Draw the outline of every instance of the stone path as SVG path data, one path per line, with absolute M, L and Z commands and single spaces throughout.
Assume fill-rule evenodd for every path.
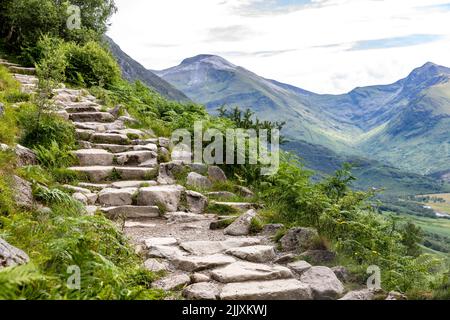
M 91 214 L 101 211 L 111 219 L 124 221 L 124 231 L 136 245 L 138 252 L 146 258 L 145 267 L 156 272 L 165 272 L 165 276 L 152 285 L 157 289 L 180 291 L 186 299 L 230 300 L 243 299 L 288 299 L 292 300 L 337 299 L 343 295 L 345 289 L 331 269 L 324 267 L 314 267 L 305 262 L 292 263 L 291 259 L 285 259 L 284 265 L 273 263 L 282 256 L 267 236 L 248 236 L 251 219 L 257 214 L 254 203 L 230 203 L 225 201 L 234 195 L 229 192 L 216 192 L 204 195 L 175 184 L 176 173 L 186 169 L 190 171 L 187 186 L 208 186 L 214 181 L 227 179 L 218 167 L 208 167 L 202 164 L 187 164 L 179 158 L 187 155 L 183 152 L 172 151 L 172 161 L 159 164 L 158 159 L 170 154 L 172 147 L 168 138 L 154 137 L 150 131 L 129 129 L 126 124 L 135 121 L 127 114 L 118 117 L 114 111 L 102 106 L 100 101 L 83 90 L 57 89 L 54 100 L 60 108 L 58 114 L 72 121 L 76 128 L 80 149 L 72 151 L 79 161 L 79 165 L 69 169 L 83 175 L 83 183 L 65 187 L 73 192 L 73 197 L 86 205 L 87 211 Z M 212 230 L 209 226 L 216 224 L 220 217 L 206 212 L 209 196 L 222 196 L 216 205 L 230 207 L 243 215 L 225 229 Z M 30 69 L 20 70 L 20 66 L 12 65 L 10 71 L 25 71 L 14 75 L 21 84 L 24 92 L 34 92 L 37 80 Z M 252 193 L 247 189 L 241 188 L 247 195 Z

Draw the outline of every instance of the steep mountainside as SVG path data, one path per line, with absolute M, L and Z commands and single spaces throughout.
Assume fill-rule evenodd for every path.
M 241 67 L 235 66 L 221 57 L 209 55 L 200 55 L 183 61 L 179 66 L 155 72 L 160 76 L 188 95 L 193 100 L 206 104 L 211 112 L 221 105 L 238 105 L 244 108 L 251 108 L 262 119 L 287 121 L 285 134 L 293 141 L 303 140 L 315 144 L 319 144 L 337 152 L 369 157 L 406 170 L 422 174 L 448 170 L 450 161 L 450 136 L 447 129 L 450 123 L 450 69 L 430 63 L 416 69 L 407 77 L 393 84 L 358 88 L 346 94 L 338 95 L 320 95 L 286 84 L 263 78 Z
M 123 77 L 127 80 L 132 82 L 139 80 L 165 97 L 170 100 L 174 100 L 180 102 L 190 102 L 189 98 L 182 92 L 166 81 L 147 69 L 129 56 L 124 52 L 121 49 L 111 38 L 105 36 L 105 39 L 122 70 Z

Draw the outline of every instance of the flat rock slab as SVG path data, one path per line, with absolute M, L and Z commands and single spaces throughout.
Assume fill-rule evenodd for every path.
M 124 226 L 126 227 L 124 228 L 144 228 L 142 229 L 149 228 L 155 228 L 156 226 L 156 224 L 142 222 L 126 221 Z
M 98 201 L 101 205 L 108 206 L 121 206 L 132 205 L 133 201 L 133 197 L 136 193 L 138 189 L 134 188 L 118 189 L 109 188 L 101 191 L 98 196 Z
M 112 183 L 111 186 L 113 188 L 123 189 L 124 188 L 137 188 L 153 186 L 157 185 L 156 181 L 150 180 L 147 181 L 143 180 L 136 180 L 132 181 L 121 181 Z
M 117 171 L 120 176 L 122 180 L 148 180 L 156 177 L 158 170 L 157 168 L 134 167 L 115 167 L 116 172 Z
M 119 217 L 124 217 L 129 219 L 148 218 L 159 218 L 160 214 L 159 208 L 155 206 L 139 206 L 125 205 L 127 206 L 122 206 L 103 208 L 101 210 L 108 218 L 112 219 L 116 219 Z
M 183 242 L 179 245 L 185 250 L 195 255 L 211 255 L 224 252 L 229 249 L 234 248 L 248 246 L 257 245 L 261 243 L 261 240 L 257 238 L 236 238 L 223 241 L 195 241 Z
M 110 166 L 93 166 L 89 167 L 72 167 L 68 169 L 76 172 L 86 175 L 89 180 L 93 182 L 100 182 L 105 180 L 113 174 L 114 167 Z
M 177 212 L 181 199 L 182 194 L 184 191 L 184 187 L 175 185 L 168 185 L 164 186 L 157 186 L 141 188 L 137 199 L 138 205 L 154 205 L 158 206 L 162 205 L 167 212 Z
M 27 254 L 21 250 L 11 245 L 7 242 L 0 238 L 0 269 L 4 267 L 13 267 L 19 265 L 25 264 L 29 262 L 29 258 Z
M 293 274 L 288 268 L 281 266 L 272 266 L 264 264 L 259 264 L 247 262 L 236 262 L 225 267 L 211 271 L 213 279 L 222 283 L 230 283 L 250 281 L 261 281 L 293 278 Z
M 220 295 L 221 300 L 312 300 L 313 298 L 311 288 L 307 285 L 300 282 L 294 279 L 288 279 L 286 280 L 280 280 L 257 282 L 234 283 L 225 285 Z
M 95 143 L 109 144 L 128 145 L 130 141 L 126 135 L 119 134 L 103 133 L 96 133 L 91 136 L 90 140 Z
M 171 213 L 166 213 L 165 216 L 168 220 L 169 223 L 189 223 L 207 220 L 209 218 L 207 217 L 199 214 L 182 212 L 169 212 Z
M 173 290 L 180 289 L 189 284 L 190 282 L 190 278 L 188 275 L 184 274 L 174 274 L 159 280 L 155 281 L 152 285 L 153 288 L 160 289 L 165 291 L 169 291 Z
M 218 286 L 216 284 L 207 282 L 203 282 L 201 283 L 197 283 L 192 285 L 188 287 L 183 290 L 183 295 L 186 299 L 191 300 L 218 300 L 220 293 Z
M 158 272 L 167 271 L 169 270 L 169 266 L 167 262 L 163 261 L 161 261 L 151 258 L 153 259 L 149 259 L 144 262 L 144 267 L 148 270 L 154 272 Z
M 253 246 L 237 248 L 227 249 L 226 253 L 234 256 L 240 259 L 252 262 L 258 262 L 260 263 L 273 261 L 275 259 L 276 255 L 275 251 L 273 246 L 264 246 L 261 245 L 257 246 Z
M 181 250 L 177 247 L 160 245 L 156 245 L 151 247 L 148 252 L 148 256 L 151 258 L 160 258 L 172 260 L 183 259 L 183 257 L 187 254 Z M 179 268 L 181 269 L 179 270 L 185 270 L 183 269 Z
M 257 214 L 256 210 L 253 210 L 253 209 L 248 211 L 237 219 L 230 225 L 224 230 L 224 234 L 234 236 L 244 236 L 249 234 L 252 220 L 254 218 L 258 215 Z
M 306 284 L 309 284 L 313 292 L 314 298 L 318 300 L 330 300 L 339 298 L 344 292 L 344 287 L 331 269 L 326 267 L 313 267 L 308 270 L 301 275 L 300 281 Z
M 172 260 L 172 263 L 177 269 L 190 272 L 200 271 L 214 268 L 230 264 L 237 261 L 232 257 L 220 254 L 204 256 L 189 256 L 181 257 L 179 256 Z
M 94 165 L 103 166 L 111 166 L 113 163 L 113 158 L 114 158 L 113 154 L 105 150 L 101 149 L 83 149 L 72 152 L 78 158 L 80 166 L 90 166 Z
M 296 273 L 300 275 L 301 275 L 308 270 L 312 268 L 312 265 L 305 261 L 295 261 L 297 262 L 289 263 L 288 266 L 289 268 Z
M 147 238 L 143 240 L 144 243 L 147 248 L 150 249 L 151 247 L 158 246 L 171 246 L 176 245 L 178 244 L 178 240 L 174 238 L 170 237 L 166 237 L 168 238 Z

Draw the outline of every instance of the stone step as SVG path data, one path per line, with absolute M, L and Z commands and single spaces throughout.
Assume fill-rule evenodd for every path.
M 92 144 L 92 146 L 93 148 L 106 150 L 113 153 L 121 153 L 130 151 L 134 150 L 135 145 L 129 145 L 111 144 Z
M 197 256 L 204 255 L 211 255 L 224 252 L 229 249 L 248 246 L 259 245 L 261 242 L 261 240 L 257 238 L 234 238 L 223 241 L 191 241 L 181 242 L 180 245 L 183 249 L 192 254 Z
M 99 192 L 98 197 L 98 203 L 103 206 L 107 207 L 122 206 L 128 206 L 133 205 L 133 201 L 135 196 L 139 189 L 136 188 L 126 188 L 120 189 L 110 188 L 106 188 Z
M 71 153 L 78 158 L 80 166 L 112 166 L 114 162 L 114 154 L 102 149 L 80 149 Z
M 228 283 L 232 283 L 250 281 L 266 281 L 293 278 L 293 274 L 288 268 L 281 266 L 272 266 L 265 264 L 261 264 L 246 262 L 236 262 L 222 268 L 216 269 L 211 271 L 211 275 L 213 279 L 219 282 L 227 284 Z
M 109 113 L 105 112 L 83 112 L 79 113 L 71 113 L 70 116 L 70 120 L 77 122 L 114 122 L 115 119 L 113 115 Z
M 0 59 L 0 65 L 2 65 L 6 67 L 14 66 L 19 67 L 20 67 L 20 65 L 13 63 L 10 62 L 6 60 L 2 59 Z
M 112 144 L 125 145 L 129 145 L 131 141 L 130 140 L 127 136 L 122 134 L 104 133 L 93 133 L 90 137 L 90 141 L 94 143 L 103 144 Z
M 171 262 L 176 268 L 183 271 L 192 272 L 200 271 L 228 265 L 236 262 L 236 260 L 232 257 L 220 254 L 215 255 L 201 256 L 177 256 L 172 259 Z
M 78 183 L 78 185 L 79 187 L 88 189 L 92 191 L 100 191 L 107 188 L 111 187 L 111 184 L 106 184 L 90 183 L 80 182 L 82 183 Z
M 126 188 L 142 188 L 146 187 L 155 186 L 157 185 L 157 182 L 153 180 L 134 180 L 130 181 L 121 181 L 112 183 L 109 187 L 119 189 Z
M 99 112 L 100 109 L 97 107 L 93 105 L 91 105 L 85 104 L 87 105 L 79 104 L 81 105 L 67 106 L 64 109 L 64 110 L 69 113 L 92 113 Z
M 158 169 L 157 167 L 153 168 L 149 167 L 115 167 L 115 169 L 120 176 L 122 181 L 123 180 L 151 180 L 155 179 L 158 173 Z
M 36 73 L 36 69 L 34 68 L 25 67 L 14 65 L 10 65 L 9 67 L 8 65 L 8 70 L 12 73 L 27 75 L 35 75 Z
M 83 176 L 79 178 L 82 179 L 86 178 L 88 181 L 93 182 L 99 182 L 106 181 L 113 176 L 114 168 L 114 166 L 92 166 L 86 167 L 71 167 L 67 169 L 78 173 L 83 175 Z
M 98 132 L 104 132 L 102 133 L 112 130 L 119 130 L 124 128 L 124 126 L 123 122 L 119 121 L 115 121 L 111 123 L 91 122 L 78 122 L 74 121 L 73 123 L 76 128 L 81 129 L 85 129 L 92 130 Z
M 126 152 L 114 154 L 116 163 L 122 166 L 127 166 L 129 165 L 134 166 L 145 167 L 149 167 L 153 168 L 157 166 L 157 160 L 158 154 L 153 151 L 130 151 Z
M 273 246 L 268 246 L 259 245 L 255 246 L 251 246 L 238 248 L 232 248 L 227 250 L 226 253 L 233 256 L 238 258 L 244 260 L 257 263 L 262 263 L 266 262 L 267 263 L 274 260 L 276 256 L 275 250 Z
M 220 296 L 221 300 L 313 300 L 312 292 L 310 286 L 306 285 L 295 279 L 287 279 L 285 280 L 278 280 L 254 282 L 232 283 L 225 285 L 222 290 Z
M 159 218 L 160 214 L 159 208 L 155 206 L 139 206 L 127 205 L 125 206 L 121 206 L 101 208 L 100 210 L 105 214 L 108 218 L 113 220 L 122 217 L 128 219 L 151 218 Z

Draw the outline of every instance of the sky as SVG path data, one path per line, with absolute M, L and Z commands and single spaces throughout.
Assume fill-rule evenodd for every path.
M 115 0 L 118 10 L 111 20 L 111 26 L 108 34 L 128 54 L 149 69 L 159 70 L 178 65 L 183 59 L 200 54 L 215 54 L 264 77 L 276 80 L 318 93 L 345 93 L 357 87 L 392 83 L 407 76 L 411 71 L 429 61 L 450 67 L 450 0 L 139 0 Z

